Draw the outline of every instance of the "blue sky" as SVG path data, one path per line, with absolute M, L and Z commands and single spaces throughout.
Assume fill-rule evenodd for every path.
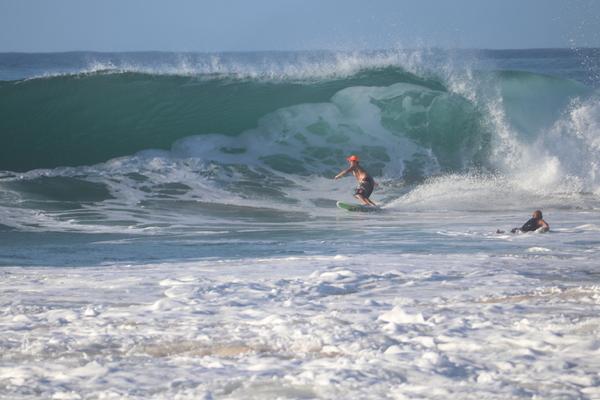
M 590 0 L 411 0 L 221 0 L 209 1 L 175 0 L 171 1 L 143 0 L 0 0 L 0 51 L 60 51 L 83 50 L 111 51 L 147 50 L 192 51 L 248 51 L 255 50 L 352 49 L 431 46 L 461 48 L 516 48 L 569 47 L 573 44 L 582 47 L 600 47 L 600 1 Z

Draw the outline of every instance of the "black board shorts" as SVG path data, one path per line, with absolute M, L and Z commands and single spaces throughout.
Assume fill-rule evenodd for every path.
M 369 177 L 364 179 L 359 183 L 359 185 L 355 191 L 355 195 L 361 195 L 365 197 L 365 198 L 369 198 L 373 191 L 374 187 L 374 183 L 373 178 Z

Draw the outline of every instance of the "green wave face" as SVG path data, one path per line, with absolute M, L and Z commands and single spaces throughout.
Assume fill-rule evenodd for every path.
M 415 81 L 426 85 L 441 86 L 435 82 L 429 82 L 396 69 L 389 69 L 371 73 L 359 74 L 348 79 L 308 82 L 237 80 L 223 78 L 198 78 L 130 73 L 101 73 L 53 77 L 0 83 L 0 128 L 3 144 L 0 149 L 0 169 L 18 171 L 42 168 L 93 164 L 148 148 L 168 149 L 174 141 L 189 135 L 215 132 L 227 135 L 235 135 L 256 125 L 259 118 L 277 109 L 295 104 L 325 102 L 336 92 L 346 87 L 361 85 L 388 85 L 398 81 Z
M 575 96 L 586 94 L 586 88 L 572 81 L 521 72 L 507 72 L 477 76 L 478 100 L 453 92 L 440 80 L 415 75 L 398 68 L 364 70 L 347 78 L 293 81 L 289 80 L 241 79 L 213 76 L 188 77 L 134 73 L 98 73 L 52 77 L 0 83 L 0 130 L 3 144 L 0 148 L 0 170 L 25 171 L 33 169 L 94 164 L 147 149 L 169 149 L 173 146 L 189 156 L 218 160 L 224 156 L 231 163 L 247 163 L 253 135 L 262 149 L 254 150 L 254 158 L 277 171 L 296 174 L 329 173 L 348 150 L 358 152 L 373 160 L 373 168 L 380 174 L 389 163 L 400 162 L 404 179 L 418 179 L 428 174 L 433 161 L 439 171 L 454 171 L 487 165 L 494 128 L 489 122 L 488 94 L 497 94 L 502 101 L 507 118 L 524 136 L 534 137 L 536 131 L 555 119 L 557 112 Z M 193 135 L 196 146 L 199 140 L 214 152 L 185 150 L 185 138 Z M 390 146 L 400 146 L 409 149 L 400 153 L 390 151 Z
M 486 153 L 489 149 L 490 133 L 482 123 L 482 115 L 475 105 L 462 97 L 449 93 L 434 91 L 411 89 L 390 98 L 372 101 L 381 111 L 382 125 L 395 135 L 409 137 L 425 148 L 432 150 L 441 166 L 446 170 L 460 170 L 469 166 L 486 164 Z

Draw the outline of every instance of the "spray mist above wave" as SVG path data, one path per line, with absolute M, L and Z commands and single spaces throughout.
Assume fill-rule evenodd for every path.
M 316 80 L 349 77 L 361 71 L 378 68 L 400 67 L 417 75 L 433 71 L 438 75 L 447 76 L 462 70 L 517 70 L 548 74 L 577 80 L 593 87 L 598 87 L 597 71 L 590 65 L 597 65 L 600 61 L 598 49 L 469 50 L 447 50 L 431 48 L 399 48 L 373 51 L 331 51 L 267 52 L 196 53 L 144 52 L 104 53 L 100 52 L 40 53 L 0 53 L 0 81 L 17 80 L 65 75 L 82 75 L 94 73 L 143 73 L 153 75 L 185 76 L 206 79 L 227 77 L 231 79 L 292 80 Z
M 441 57 L 428 49 L 412 50 L 348 51 L 261 52 L 249 53 L 164 53 L 160 52 L 112 53 L 75 53 L 19 55 L 19 60 L 5 60 L 6 66 L 0 70 L 0 80 L 36 79 L 63 76 L 73 76 L 100 73 L 138 73 L 152 75 L 191 77 L 199 79 L 223 79 L 279 81 L 308 81 L 336 79 L 350 77 L 364 70 L 393 67 L 400 67 L 413 72 L 423 71 L 423 66 L 432 64 Z M 28 67 L 25 71 L 9 75 L 3 70 L 19 63 L 25 63 Z M 0 54 L 0 65 L 4 64 L 2 59 L 11 56 Z

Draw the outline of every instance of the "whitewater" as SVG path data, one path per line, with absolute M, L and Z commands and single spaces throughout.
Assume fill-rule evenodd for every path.
M 494 50 L 418 50 L 355 52 L 173 53 L 98 53 L 0 54 L 0 351 L 0 398 L 260 399 L 274 398 L 507 399 L 600 399 L 600 181 L 600 52 L 596 49 Z M 350 213 L 335 207 L 336 200 L 353 202 L 354 180 L 332 180 L 354 153 L 379 184 L 371 198 L 383 208 L 380 213 Z M 522 225 L 536 208 L 542 210 L 551 232 L 519 234 L 495 233 Z

